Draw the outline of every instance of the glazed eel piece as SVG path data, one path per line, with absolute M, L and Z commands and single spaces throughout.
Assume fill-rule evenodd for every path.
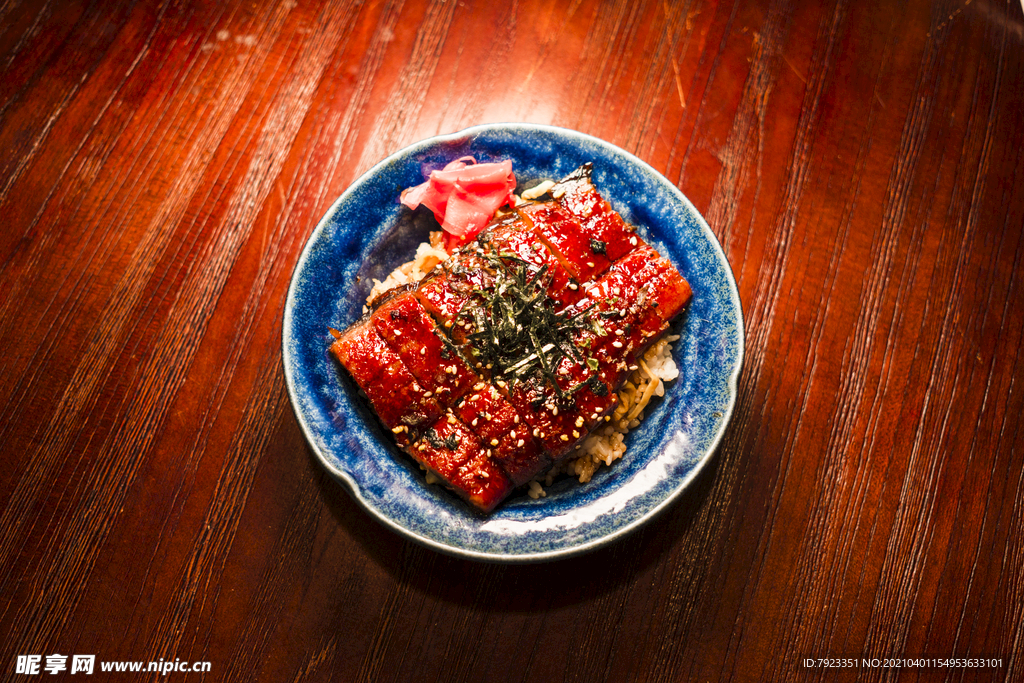
M 339 335 L 330 349 L 352 376 L 400 447 L 480 511 L 490 511 L 511 492 L 568 455 L 616 407 L 618 391 L 640 356 L 690 300 L 690 287 L 670 262 L 643 241 L 595 190 L 586 164 L 552 188 L 553 201 L 529 203 L 493 221 L 473 243 L 457 251 L 418 285 L 387 296 L 370 314 Z

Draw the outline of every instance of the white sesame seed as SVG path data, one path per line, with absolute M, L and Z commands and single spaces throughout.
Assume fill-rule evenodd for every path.
M 491 442 L 489 443 L 493 446 L 497 446 L 499 443 L 498 439 L 496 438 L 492 438 Z
M 478 418 L 474 418 L 471 423 L 471 427 L 472 425 L 474 427 L 478 425 Z
M 612 343 L 613 347 L 618 348 L 622 348 L 623 344 L 619 341 L 617 340 Z
M 525 443 L 526 442 L 522 439 L 519 439 L 517 443 L 517 447 L 523 447 Z

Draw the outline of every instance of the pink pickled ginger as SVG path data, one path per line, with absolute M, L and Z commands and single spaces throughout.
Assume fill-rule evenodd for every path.
M 425 182 L 402 192 L 401 203 L 413 210 L 421 204 L 430 209 L 448 234 L 447 245 L 449 249 L 474 238 L 490 220 L 498 208 L 506 204 L 515 205 L 513 193 L 516 183 L 511 161 L 492 163 L 476 163 L 475 159 L 467 156 L 452 162 L 439 171 L 433 171 Z

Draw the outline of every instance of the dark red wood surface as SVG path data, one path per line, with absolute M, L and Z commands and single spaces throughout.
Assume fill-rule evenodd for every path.
M 0 679 L 33 680 L 15 673 L 19 655 L 96 654 L 98 660 L 209 660 L 209 674 L 169 674 L 179 680 L 563 681 L 1024 680 L 1024 95 L 1024 19 L 1018 0 L 525 2 L 384 0 L 380 2 L 94 2 L 13 0 L 0 6 L 0 552 Z M 537 566 L 496 566 L 452 559 L 405 541 L 366 515 L 312 457 L 288 403 L 281 364 L 280 331 L 286 288 L 301 247 L 319 218 L 351 181 L 380 158 L 418 139 L 479 123 L 506 120 L 556 124 L 600 137 L 637 154 L 677 184 L 707 218 L 734 268 L 746 318 L 746 357 L 734 419 L 712 464 L 676 506 L 636 534 L 588 556 Z M 996 668 L 870 668 L 864 658 L 995 656 Z M 806 669 L 804 658 L 856 656 L 857 669 Z

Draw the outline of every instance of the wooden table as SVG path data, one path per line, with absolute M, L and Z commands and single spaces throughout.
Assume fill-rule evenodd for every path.
M 95 667 L 117 660 L 210 662 L 208 674 L 168 674 L 180 680 L 570 681 L 1023 680 L 1024 670 L 1024 18 L 1017 0 L 866 1 L 434 2 L 91 2 L 14 0 L 0 7 L 0 427 L 4 466 L 0 475 L 0 679 L 15 678 L 20 656 L 66 655 L 95 654 Z M 405 540 L 369 517 L 317 462 L 303 438 L 284 389 L 280 340 L 285 291 L 303 242 L 334 199 L 371 164 L 412 141 L 478 123 L 507 120 L 550 123 L 595 135 L 639 155 L 681 188 L 712 225 L 734 269 L 745 313 L 747 352 L 735 415 L 717 456 L 679 503 L 639 532 L 593 554 L 549 564 L 505 567 L 452 559 Z M 962 668 L 949 658 L 995 657 L 997 666 Z M 823 668 L 819 658 L 845 658 L 846 669 Z M 885 659 L 928 657 L 894 669 Z

